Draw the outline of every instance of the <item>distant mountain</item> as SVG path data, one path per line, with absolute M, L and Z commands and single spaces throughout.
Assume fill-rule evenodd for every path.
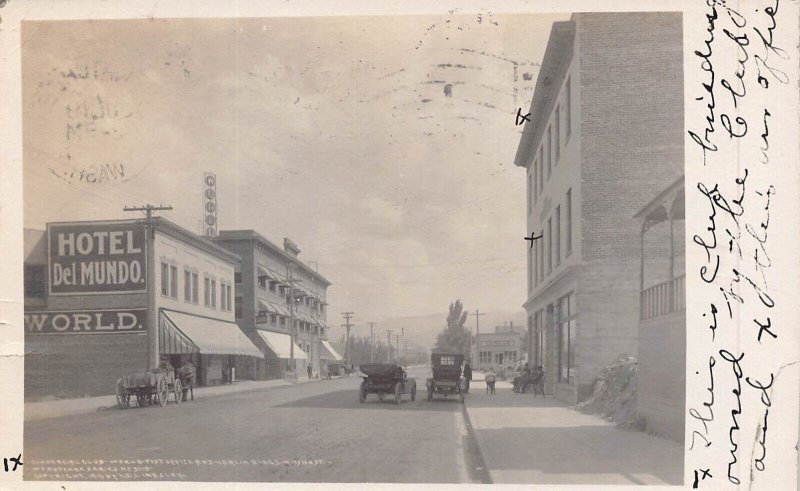
M 441 314 L 389 318 L 376 323 L 374 330 L 376 338 L 385 344 L 386 342 L 387 330 L 391 330 L 394 344 L 394 336 L 401 334 L 401 329 L 405 329 L 405 336 L 410 346 L 414 344 L 421 350 L 430 350 L 433 346 L 439 332 L 446 327 L 447 312 L 443 310 Z M 525 311 L 521 310 L 517 312 L 488 312 L 480 317 L 480 333 L 494 332 L 496 326 L 508 325 L 512 323 L 522 329 L 526 326 L 526 316 Z M 369 326 L 359 325 L 356 330 L 351 330 L 351 335 L 362 336 L 369 336 Z M 338 341 L 344 334 L 344 328 L 334 328 L 330 334 L 330 339 Z M 466 324 L 467 328 L 474 333 L 476 325 L 475 316 L 470 314 Z

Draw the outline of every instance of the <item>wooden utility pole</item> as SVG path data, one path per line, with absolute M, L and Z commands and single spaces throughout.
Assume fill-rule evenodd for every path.
M 156 298 L 155 268 L 154 235 L 155 225 L 153 221 L 153 212 L 173 210 L 172 206 L 154 205 L 147 204 L 143 206 L 124 207 L 123 211 L 145 212 L 146 240 L 147 298 L 147 332 L 148 338 L 147 361 L 147 371 L 157 369 L 160 361 L 159 342 L 159 314 Z
M 289 283 L 290 291 L 289 299 L 290 313 L 290 335 L 291 339 L 290 348 L 290 362 L 289 366 L 291 371 L 292 380 L 298 378 L 294 354 L 294 349 L 296 341 L 295 316 L 295 308 L 296 304 L 294 292 L 294 284 L 302 281 L 294 278 L 293 277 L 293 264 L 287 264 L 287 282 Z
M 387 330 L 387 363 L 391 363 L 391 336 L 392 330 Z
M 351 364 L 350 355 L 350 329 L 352 325 L 350 322 L 350 320 L 354 314 L 354 312 L 344 312 L 340 314 L 346 319 L 346 323 L 341 325 L 346 328 L 346 333 L 345 356 L 348 365 Z
M 396 348 L 395 353 L 395 361 L 400 364 L 400 351 L 399 353 L 400 342 L 399 344 L 400 335 L 395 334 L 395 344 Z
M 374 363 L 374 322 L 369 322 L 370 328 L 370 363 Z
M 476 356 L 477 360 L 472 360 L 474 365 L 476 361 L 478 362 L 476 368 L 480 368 L 480 347 L 479 338 L 480 334 L 479 327 L 479 317 L 485 315 L 485 312 L 480 312 L 477 308 L 474 313 L 470 315 L 476 315 Z

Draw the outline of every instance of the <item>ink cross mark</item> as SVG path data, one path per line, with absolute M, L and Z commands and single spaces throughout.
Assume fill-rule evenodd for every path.
M 532 113 L 527 113 L 526 115 L 522 115 L 521 112 L 521 108 L 518 108 L 518 109 L 515 122 L 517 126 L 521 125 L 525 122 L 530 121 L 529 117 Z
M 713 477 L 710 473 L 709 469 L 700 469 L 699 472 L 702 472 L 702 476 L 699 475 L 697 470 L 694 471 L 694 481 L 692 487 L 693 489 L 697 489 L 699 486 L 699 480 L 703 480 L 707 477 L 711 478 Z
M 542 238 L 543 236 L 541 235 L 537 237 L 536 235 L 535 237 L 533 232 L 530 237 L 524 237 L 524 240 L 529 241 L 530 241 L 530 246 L 532 250 L 534 243 L 534 241 Z
M 19 454 L 18 457 L 5 458 L 3 459 L 4 467 L 5 472 L 12 472 L 16 471 L 17 467 L 23 465 L 21 454 Z M 13 468 L 9 468 L 10 463 L 13 464 Z

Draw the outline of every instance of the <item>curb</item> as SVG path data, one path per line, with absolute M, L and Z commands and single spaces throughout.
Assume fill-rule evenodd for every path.
M 468 442 L 467 455 L 471 457 L 467 463 L 468 472 L 469 476 L 473 483 L 486 484 L 492 484 L 491 475 L 487 467 L 484 459 L 480 441 L 474 429 L 469 416 L 466 399 L 462 407 L 462 411 L 468 436 Z

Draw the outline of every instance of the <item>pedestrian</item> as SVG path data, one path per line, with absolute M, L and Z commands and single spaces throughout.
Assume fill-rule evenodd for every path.
M 463 375 L 466 381 L 465 385 L 466 389 L 465 388 L 465 393 L 469 393 L 469 388 L 472 377 L 472 370 L 470 365 L 468 361 L 464 365 L 463 371 Z
M 491 365 L 485 373 L 486 389 L 487 393 L 494 395 L 495 391 L 496 375 Z
M 311 379 L 312 377 L 312 368 L 311 364 L 308 364 L 307 366 L 307 370 L 308 378 Z

